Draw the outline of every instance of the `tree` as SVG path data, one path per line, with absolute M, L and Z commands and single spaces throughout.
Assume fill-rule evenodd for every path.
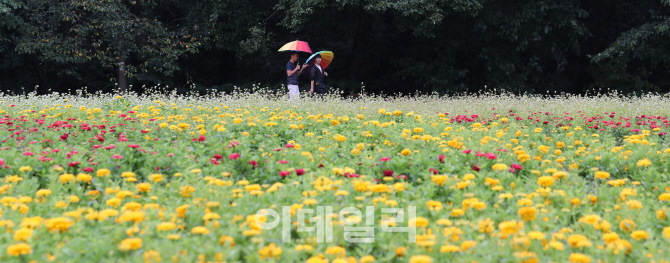
M 194 33 L 199 31 L 198 25 L 189 24 L 189 14 L 175 14 L 170 11 L 188 4 L 184 1 L 151 0 L 135 1 L 112 0 L 108 1 L 76 0 L 61 1 L 55 0 L 27 0 L 21 7 L 14 10 L 16 16 L 20 18 L 19 26 L 11 32 L 17 54 L 28 54 L 37 69 L 43 94 L 50 89 L 57 89 L 66 76 L 80 78 L 82 73 L 81 66 L 94 62 L 107 69 L 118 69 L 117 81 L 122 91 L 127 88 L 127 77 L 139 76 L 143 73 L 154 71 L 169 75 L 178 68 L 176 62 L 178 57 L 187 52 L 196 52 L 201 40 L 194 37 Z

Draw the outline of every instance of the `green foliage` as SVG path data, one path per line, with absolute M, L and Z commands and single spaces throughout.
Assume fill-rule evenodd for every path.
M 359 83 L 364 82 L 372 93 L 397 94 L 431 93 L 448 94 L 480 91 L 484 89 L 536 93 L 558 92 L 581 93 L 593 89 L 614 89 L 626 93 L 669 92 L 670 78 L 665 76 L 669 65 L 670 0 L 517 1 L 467 0 L 201 0 L 194 1 L 174 0 L 95 1 L 91 0 L 0 0 L 0 77 L 0 89 L 16 91 L 39 84 L 38 92 L 65 91 L 88 86 L 90 90 L 113 91 L 122 61 L 131 85 L 138 87 L 159 84 L 186 93 L 192 84 L 199 90 L 228 90 L 233 86 L 249 86 L 255 83 L 268 83 L 270 87 L 281 89 L 286 77 L 283 68 L 288 58 L 287 54 L 275 51 L 285 43 L 297 39 L 308 41 L 313 51 L 332 50 L 337 56 L 328 71 L 327 85 L 343 91 L 345 95 L 358 93 Z

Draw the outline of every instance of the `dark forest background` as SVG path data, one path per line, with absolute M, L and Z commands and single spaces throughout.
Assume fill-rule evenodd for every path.
M 515 0 L 157 0 L 0 0 L 0 91 L 34 91 L 36 84 L 38 93 L 67 92 L 86 87 L 88 91 L 112 92 L 132 84 L 132 90 L 142 93 L 142 87 L 160 84 L 181 92 L 191 89 L 229 91 L 235 86 L 250 87 L 254 82 L 278 90 L 285 81 L 285 66 L 289 54 L 276 52 L 285 43 L 298 39 L 309 42 L 313 51 L 328 50 L 335 52 L 335 58 L 329 69 L 328 85 L 352 94 L 360 92 L 363 81 L 367 92 L 391 94 L 416 92 L 448 94 L 479 91 L 483 88 L 533 93 L 559 92 L 580 93 L 595 89 L 613 89 L 625 93 L 670 92 L 670 0 L 551 0 L 539 1 Z M 301 55 L 301 62 L 309 56 Z

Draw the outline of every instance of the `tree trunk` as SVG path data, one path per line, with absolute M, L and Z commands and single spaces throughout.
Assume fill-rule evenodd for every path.
M 118 55 L 119 57 L 118 77 L 117 79 L 120 93 L 121 92 L 126 92 L 128 89 L 127 77 L 126 72 L 126 66 L 125 64 L 126 60 L 122 50 L 120 50 Z
M 372 16 L 363 10 L 361 10 L 359 15 L 359 19 L 355 34 L 354 39 L 352 50 L 352 63 L 350 69 L 350 79 L 353 81 L 360 81 L 362 76 L 362 66 L 365 62 L 365 55 L 367 51 L 367 47 L 370 40 L 370 36 L 372 27 Z

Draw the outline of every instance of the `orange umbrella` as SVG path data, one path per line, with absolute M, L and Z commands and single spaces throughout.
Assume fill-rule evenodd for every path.
M 312 52 L 307 42 L 296 40 L 297 41 L 290 42 L 286 44 L 281 48 L 277 51 L 282 52 L 288 52 L 292 51 L 303 52 L 312 53 Z

